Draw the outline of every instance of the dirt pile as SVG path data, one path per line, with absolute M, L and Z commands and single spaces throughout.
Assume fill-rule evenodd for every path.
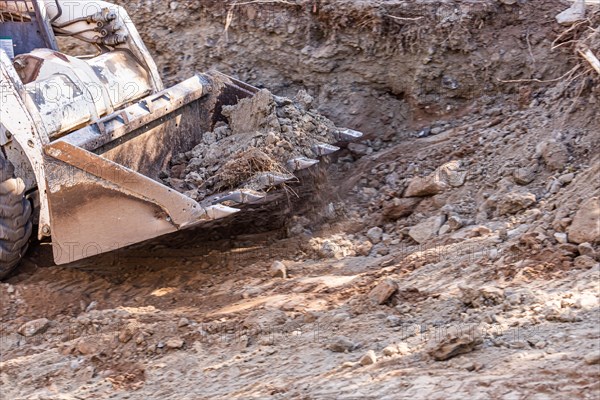
M 341 130 L 326 118 L 320 115 L 311 107 L 313 100 L 305 91 L 300 91 L 294 100 L 274 96 L 270 91 L 263 89 L 250 98 L 243 99 L 233 106 L 224 106 L 222 112 L 229 123 L 219 122 L 214 130 L 203 134 L 203 141 L 190 151 L 179 155 L 172 161 L 171 169 L 163 173 L 165 183 L 199 201 L 211 195 L 238 189 L 246 189 L 254 191 L 262 191 L 279 184 L 277 178 L 294 179 L 293 172 L 305 165 L 310 166 L 317 162 L 321 146 L 338 141 Z

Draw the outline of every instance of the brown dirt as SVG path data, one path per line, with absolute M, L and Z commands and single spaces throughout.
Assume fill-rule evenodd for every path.
M 221 195 L 237 189 L 245 189 L 264 195 L 282 185 L 271 185 L 260 180 L 267 172 L 295 180 L 294 171 L 288 167 L 288 162 L 299 157 L 318 160 L 318 155 L 313 148 L 318 145 L 337 143 L 336 135 L 340 130 L 331 121 L 315 112 L 311 106 L 313 99 L 302 90 L 293 100 L 286 98 L 277 98 L 266 89 L 262 89 L 252 97 L 240 100 L 238 104 L 224 107 L 222 112 L 228 123 L 222 122 L 211 132 L 203 132 L 203 141 L 189 151 L 178 155 L 170 164 L 170 170 L 163 172 L 164 182 L 198 201 L 212 195 Z
M 185 232 L 64 267 L 51 266 L 49 246 L 34 247 L 17 274 L 0 286 L 0 391 L 9 399 L 76 399 L 119 398 L 202 399 L 207 398 L 382 399 L 529 399 L 598 398 L 600 365 L 599 304 L 600 290 L 599 241 L 590 231 L 578 233 L 591 239 L 587 246 L 569 242 L 581 221 L 599 217 L 581 210 L 600 201 L 598 78 L 567 44 L 552 52 L 549 46 L 564 29 L 553 18 L 567 6 L 557 1 L 523 2 L 507 5 L 494 1 L 424 2 L 330 0 L 290 5 L 282 2 L 231 6 L 222 2 L 180 1 L 174 11 L 168 2 L 129 2 L 125 4 L 171 83 L 212 66 L 284 96 L 304 87 L 316 98 L 318 109 L 339 125 L 366 131 L 371 137 L 334 157 L 328 166 L 331 200 L 287 222 L 286 230 L 244 235 L 244 230 Z M 50 320 L 46 330 L 28 338 L 17 332 L 22 324 L 40 318 Z M 498 79 L 556 79 L 579 64 L 575 78 L 548 83 L 501 83 Z M 373 300 L 372 289 L 390 282 L 398 289 L 381 304 Z M 269 268 L 275 260 L 285 263 L 288 278 L 274 278 Z M 437 221 L 441 223 L 426 240 L 416 243 Z M 234 19 L 225 34 L 225 20 L 230 9 Z

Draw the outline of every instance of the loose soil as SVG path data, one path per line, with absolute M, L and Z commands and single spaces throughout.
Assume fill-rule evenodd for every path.
M 265 177 L 266 173 L 296 181 L 294 163 L 290 164 L 293 160 L 306 159 L 317 162 L 319 157 L 316 146 L 337 142 L 336 136 L 340 130 L 328 119 L 311 110 L 313 99 L 304 91 L 299 92 L 294 101 L 292 99 L 276 97 L 266 89 L 262 89 L 252 97 L 240 100 L 239 104 L 224 107 L 222 113 L 229 123 L 219 123 L 212 132 L 203 132 L 203 141 L 188 152 L 180 154 L 171 163 L 171 169 L 164 173 L 165 183 L 199 201 L 209 196 L 239 189 L 265 195 L 267 190 L 279 185 Z

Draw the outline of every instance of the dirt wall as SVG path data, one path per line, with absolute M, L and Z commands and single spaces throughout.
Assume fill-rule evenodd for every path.
M 338 123 L 376 135 L 390 135 L 407 126 L 418 127 L 447 114 L 472 112 L 473 100 L 499 91 L 519 93 L 519 86 L 498 82 L 502 80 L 529 78 L 550 79 L 559 76 L 570 68 L 568 57 L 549 52 L 551 43 L 561 28 L 553 18 L 564 6 L 558 1 L 518 2 L 510 6 L 498 1 L 449 2 L 355 1 L 338 2 L 324 1 L 281 2 L 235 5 L 231 2 L 203 1 L 152 2 L 144 1 L 115 1 L 126 7 L 155 58 L 167 83 L 171 84 L 184 79 L 194 72 L 214 68 L 260 87 L 266 87 L 278 94 L 291 96 L 304 87 L 317 99 L 320 111 Z M 539 22 L 533 29 L 526 20 Z

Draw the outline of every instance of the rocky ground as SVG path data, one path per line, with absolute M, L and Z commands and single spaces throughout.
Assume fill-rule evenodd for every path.
M 567 32 L 554 18 L 570 4 L 553 1 L 402 2 L 398 1 L 333 1 L 236 5 L 207 2 L 128 2 L 126 6 L 171 82 L 212 66 L 285 96 L 304 88 L 315 98 L 317 108 L 337 125 L 360 129 L 368 135 L 328 159 L 329 196 L 279 229 L 258 234 L 224 235 L 216 242 L 203 230 L 182 233 L 67 266 L 51 266 L 49 245 L 36 245 L 16 275 L 0 286 L 0 391 L 8 399 L 201 399 L 208 398 L 387 399 L 529 399 L 600 398 L 600 181 L 598 75 L 578 54 L 571 40 L 579 40 L 598 24 L 594 7 L 588 7 L 586 21 Z M 174 38 L 169 46 L 160 46 L 165 36 Z M 199 16 L 199 27 L 190 22 L 189 15 Z

